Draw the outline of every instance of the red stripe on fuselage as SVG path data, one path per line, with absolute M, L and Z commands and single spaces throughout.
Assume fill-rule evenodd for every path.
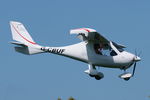
M 13 27 L 18 34 L 25 40 L 30 43 L 35 45 L 36 43 L 31 41 L 26 38 L 20 33 L 19 32 L 15 27 L 12 23 L 12 25 Z

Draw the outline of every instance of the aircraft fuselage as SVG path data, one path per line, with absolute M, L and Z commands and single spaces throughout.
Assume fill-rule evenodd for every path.
M 132 66 L 132 59 L 134 56 L 134 55 L 128 52 L 124 51 L 119 54 L 120 55 L 112 56 L 102 55 L 95 53 L 93 46 L 93 43 L 83 42 L 81 42 L 73 45 L 61 47 L 42 47 L 41 50 L 43 50 L 43 51 L 64 56 L 77 60 L 87 63 L 97 66 L 112 68 L 121 68 L 119 69 L 125 68 L 125 69 L 130 67 L 131 64 Z

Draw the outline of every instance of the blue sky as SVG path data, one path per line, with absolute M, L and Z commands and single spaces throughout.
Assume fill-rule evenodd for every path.
M 150 75 L 149 58 L 149 53 L 150 49 L 149 45 L 150 21 L 150 0 L 0 0 L 0 41 L 1 45 L 0 50 L 0 57 L 1 61 L 0 66 L 0 100 L 57 100 L 58 96 L 62 98 L 62 100 L 66 100 L 71 96 L 78 100 L 149 100 L 148 96 L 150 95 L 150 81 L 149 77 Z M 80 42 L 74 35 L 69 35 L 69 30 L 74 28 L 87 27 L 93 28 L 109 39 L 127 46 L 127 51 L 134 53 L 136 48 L 138 52 L 142 51 L 141 57 L 142 61 L 137 64 L 136 74 L 134 78 L 127 82 L 118 78 L 122 71 L 118 69 L 114 69 L 100 68 L 99 71 L 103 72 L 105 76 L 103 80 L 97 81 L 84 73 L 87 68 L 87 64 L 67 58 L 51 54 L 41 54 L 29 56 L 14 52 L 13 45 L 9 44 L 9 42 L 12 41 L 9 23 L 10 20 L 18 21 L 22 22 L 26 27 L 36 42 L 42 45 L 49 46 L 57 46 L 68 45 Z M 131 67 L 128 71 L 132 71 Z

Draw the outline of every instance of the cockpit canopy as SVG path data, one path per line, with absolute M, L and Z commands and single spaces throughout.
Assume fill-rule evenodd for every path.
M 93 46 L 94 49 L 96 54 L 108 56 L 115 56 L 118 54 L 112 49 L 114 48 L 110 48 L 112 47 L 107 44 L 98 43 L 94 43 Z M 122 52 L 125 50 L 122 48 L 116 47 L 117 45 L 116 46 L 113 42 L 113 45 L 119 50 L 117 51 Z
M 120 44 L 118 44 L 114 42 L 108 40 L 103 36 L 95 30 L 90 28 L 77 28 L 79 29 L 74 29 L 70 30 L 70 34 L 77 34 L 77 36 L 80 40 L 85 41 L 91 42 L 93 43 L 93 47 L 95 51 L 96 54 L 98 54 L 98 53 L 102 55 L 104 55 L 103 53 L 99 53 L 99 51 L 109 51 L 110 56 L 113 56 L 119 53 L 120 52 L 125 51 L 122 49 L 126 47 L 125 46 Z

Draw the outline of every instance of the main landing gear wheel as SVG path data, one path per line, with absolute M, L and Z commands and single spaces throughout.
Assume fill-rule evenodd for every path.
M 95 77 L 96 80 L 100 80 L 104 77 L 103 73 L 99 72 L 95 75 L 93 75 L 89 74 L 90 77 Z
M 94 79 L 99 80 L 103 78 L 104 76 L 104 74 L 100 72 L 97 71 L 95 66 L 91 64 L 89 64 L 89 69 L 84 71 L 86 73 L 91 77 L 96 78 Z
M 89 74 L 90 77 L 95 77 L 95 75 L 91 75 Z
M 90 75 L 88 76 L 93 77 L 97 80 L 99 80 L 103 78 L 104 77 L 102 77 L 98 75 Z
M 97 75 L 96 74 L 95 79 L 98 80 L 102 79 L 102 77 L 101 77 Z

